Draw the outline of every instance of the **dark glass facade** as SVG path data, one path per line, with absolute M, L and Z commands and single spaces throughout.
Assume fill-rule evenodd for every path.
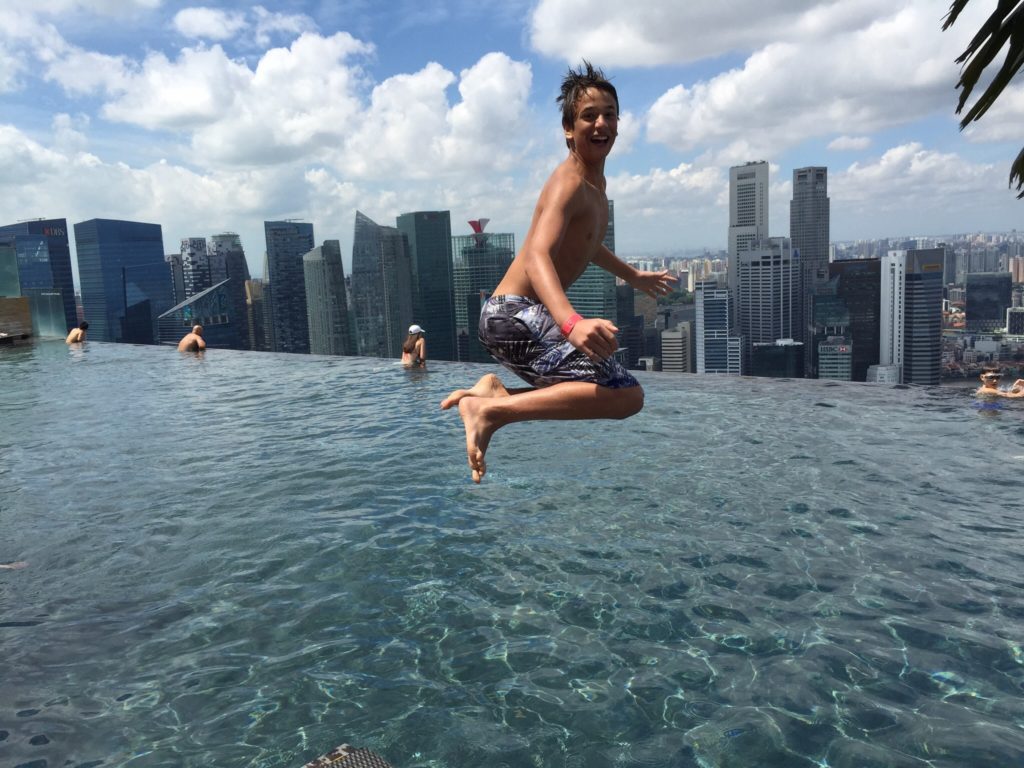
M 233 298 L 232 280 L 225 280 L 195 295 L 161 315 L 158 319 L 158 339 L 161 344 L 175 344 L 197 324 L 203 326 L 203 336 L 208 348 L 248 349 L 248 331 L 247 318 L 244 310 L 239 314 Z
M 153 344 L 157 342 L 157 317 L 171 308 L 173 291 L 171 274 L 165 261 L 161 226 L 157 224 L 101 219 L 94 219 L 74 225 L 83 308 L 86 321 L 90 323 L 89 338 L 101 341 Z
M 944 248 L 911 250 L 907 252 L 905 289 L 903 384 L 936 385 L 940 384 Z
M 268 276 L 271 287 L 270 304 L 274 333 L 274 352 L 309 353 L 309 338 L 303 260 L 303 256 L 314 248 L 313 224 L 309 223 L 285 221 L 267 221 L 265 225 Z
M 427 331 L 429 356 L 434 359 L 454 361 L 458 359 L 453 298 L 452 245 L 450 215 L 448 211 L 406 213 L 399 216 L 396 221 L 397 229 L 404 235 L 411 262 L 413 311 L 413 320 Z
M 353 246 L 352 289 L 353 310 L 359 355 L 374 357 L 398 357 L 401 353 L 401 346 L 413 321 L 412 270 L 405 237 L 397 228 L 379 225 L 357 210 L 355 220 Z M 432 354 L 430 350 L 430 329 L 424 325 L 428 338 L 428 356 Z
M 22 294 L 28 296 L 60 292 L 66 330 L 78 326 L 67 225 L 65 219 L 45 219 L 0 226 L 0 238 L 13 242 L 18 261 L 20 282 Z
M 804 359 L 803 344 L 799 342 L 782 344 L 766 343 L 759 343 L 752 345 L 751 364 L 750 375 L 754 376 L 784 378 L 804 378 Z
M 848 331 L 853 344 L 852 381 L 866 382 L 868 367 L 879 364 L 880 334 L 881 273 L 881 263 L 878 258 L 832 262 L 829 267 L 832 278 L 839 277 L 835 295 L 844 303 L 849 315 Z
M 1004 329 L 1006 322 L 1006 311 L 1012 304 L 1012 275 L 1008 272 L 995 272 L 991 273 L 970 273 L 966 275 L 965 289 L 966 299 L 966 331 L 987 333 Z
M 799 332 L 794 334 L 794 338 L 810 342 L 813 331 L 813 299 L 819 289 L 829 278 L 830 214 L 830 200 L 827 193 L 827 167 L 806 167 L 793 170 L 793 196 L 790 208 L 790 235 L 793 252 L 797 254 L 802 271 L 802 295 L 799 302 L 800 313 Z M 805 373 L 810 376 L 814 374 L 813 352 L 816 345 L 809 343 L 805 346 Z

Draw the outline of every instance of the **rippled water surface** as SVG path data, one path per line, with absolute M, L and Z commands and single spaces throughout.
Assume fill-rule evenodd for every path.
M 0 570 L 0 766 L 298 766 L 344 741 L 378 751 L 398 768 L 579 768 L 1020 766 L 1024 759 L 1024 404 L 984 405 L 965 391 L 647 374 L 647 408 L 627 422 L 523 423 L 498 432 L 488 454 L 490 471 L 480 487 L 469 482 L 459 417 L 436 407 L 443 394 L 493 368 L 436 363 L 428 373 L 407 372 L 391 361 L 210 351 L 201 359 L 168 349 L 90 343 L 81 352 L 50 342 L 0 352 L 0 562 L 29 561 L 22 570 Z

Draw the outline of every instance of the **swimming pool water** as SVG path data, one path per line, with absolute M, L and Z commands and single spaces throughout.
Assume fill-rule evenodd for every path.
M 436 406 L 445 393 L 496 367 L 433 363 L 427 373 L 405 371 L 394 361 L 209 351 L 202 359 L 165 348 L 90 343 L 82 350 L 43 341 L 0 353 L 0 562 L 29 561 L 24 570 L 0 571 L 0 766 L 298 766 L 344 741 L 378 751 L 398 768 L 583 768 L 1011 766 L 1024 764 L 1024 405 L 979 403 L 965 390 L 647 374 L 645 411 L 626 422 L 521 423 L 497 432 L 488 454 L 489 473 L 479 487 L 469 482 L 460 420 Z

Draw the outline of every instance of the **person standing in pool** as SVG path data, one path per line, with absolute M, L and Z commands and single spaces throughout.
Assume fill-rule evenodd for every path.
M 1008 388 L 1004 389 L 997 386 L 1000 379 L 1000 374 L 996 371 L 987 371 L 982 373 L 980 377 L 982 386 L 976 390 L 976 395 L 997 396 L 1014 399 L 1024 399 L 1024 379 L 1018 379 Z
M 185 352 L 201 352 L 206 350 L 206 343 L 203 337 L 203 327 L 200 325 L 195 325 L 190 333 L 186 334 L 180 341 L 178 345 L 178 351 Z
M 401 361 L 402 365 L 407 368 L 426 368 L 426 342 L 424 337 L 425 333 L 422 327 L 417 324 L 414 324 L 409 327 L 407 339 L 403 342 Z
M 72 329 L 69 333 L 66 339 L 66 344 L 71 344 L 84 342 L 86 339 L 86 333 L 89 326 L 88 322 L 84 321 L 77 327 Z
M 617 92 L 601 71 L 585 61 L 578 70 L 569 70 L 561 85 L 562 126 L 569 156 L 554 170 L 541 191 L 523 247 L 482 309 L 478 327 L 480 341 L 495 359 L 531 385 L 509 392 L 494 374 L 484 375 L 472 388 L 455 390 L 440 403 L 443 410 L 457 405 L 465 430 L 467 457 L 474 482 L 479 483 L 486 471 L 485 454 L 494 431 L 506 425 L 528 420 L 625 419 L 643 407 L 644 393 L 638 382 L 612 357 L 617 348 L 616 326 L 606 318 L 583 318 L 572 306 L 565 292 L 592 262 L 650 296 L 666 295 L 675 279 L 666 270 L 651 272 L 638 270 L 617 258 L 602 243 L 609 218 L 604 167 L 617 135 L 619 108 Z

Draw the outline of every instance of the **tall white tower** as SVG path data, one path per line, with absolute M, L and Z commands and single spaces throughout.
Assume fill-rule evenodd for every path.
M 879 359 L 879 366 L 893 366 L 901 369 L 903 364 L 904 343 L 906 263 L 907 254 L 905 250 L 891 250 L 881 260 L 880 338 Z

